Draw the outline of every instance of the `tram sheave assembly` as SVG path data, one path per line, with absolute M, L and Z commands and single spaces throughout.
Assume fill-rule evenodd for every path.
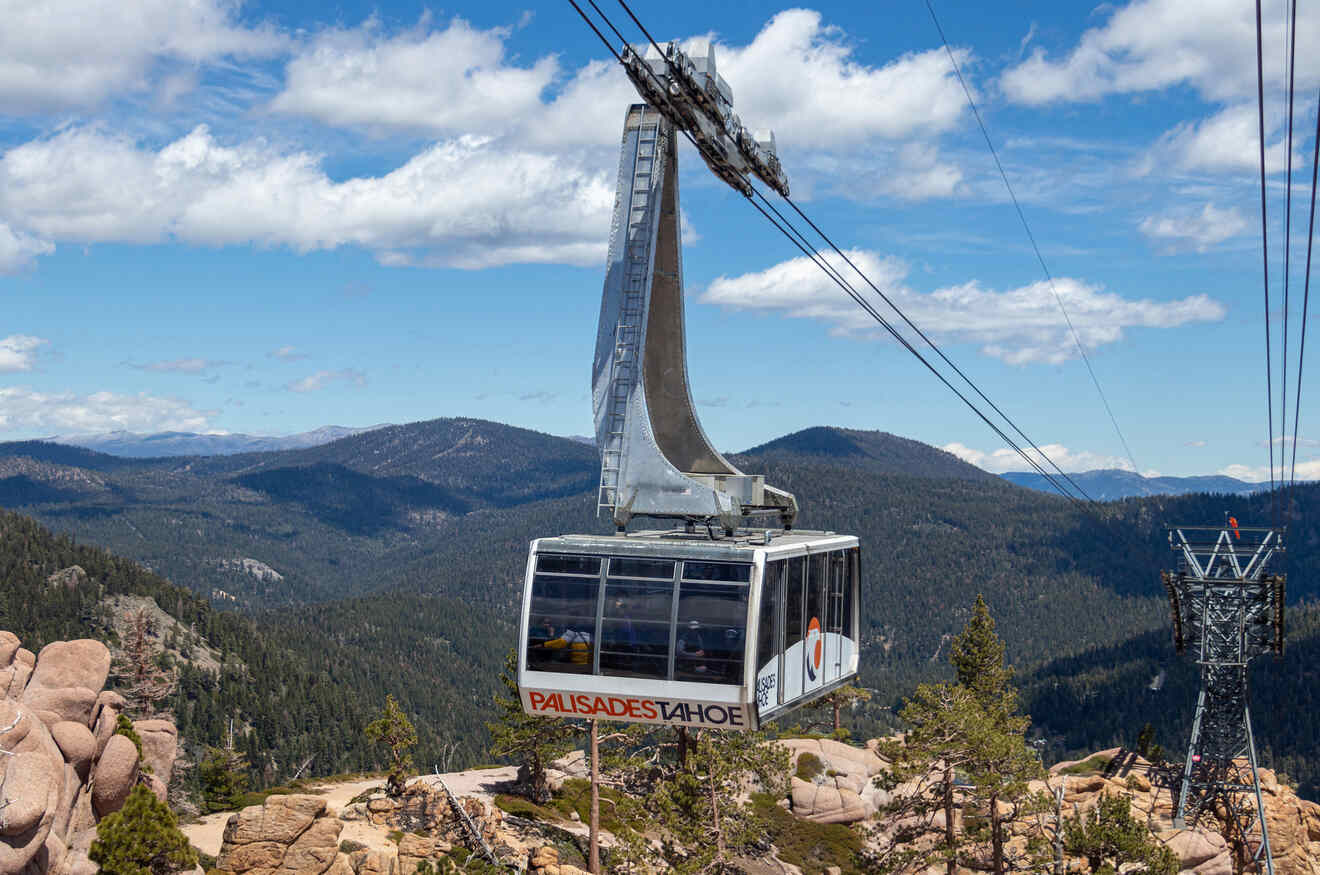
M 647 103 L 631 105 L 625 114 L 617 192 L 593 369 L 593 404 L 601 467 L 597 512 L 611 516 L 617 534 L 545 537 L 532 542 L 524 581 L 517 681 L 527 714 L 750 730 L 812 701 L 854 678 L 858 668 L 860 559 L 856 536 L 792 529 L 799 509 L 794 496 L 736 468 L 711 445 L 695 414 L 686 370 L 676 138 L 687 134 L 716 175 L 747 195 L 753 174 L 783 194 L 789 189 L 770 133 L 750 135 L 732 111 L 732 91 L 717 71 L 711 46 L 689 57 L 673 42 L 664 51 L 627 47 L 621 54 L 626 71 Z M 634 517 L 668 520 L 675 529 L 627 531 Z M 750 525 L 764 516 L 779 527 Z

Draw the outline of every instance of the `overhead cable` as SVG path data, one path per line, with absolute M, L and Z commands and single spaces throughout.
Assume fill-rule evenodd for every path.
M 991 139 L 986 126 L 964 78 L 931 1 L 926 0 L 926 6 L 936 27 L 957 79 L 960 84 L 1014 207 L 1048 283 L 1050 289 L 1114 429 L 1133 468 L 1133 473 L 1140 473 L 1131 449 L 1119 425 L 1090 360 L 1089 356 L 1069 315 L 1042 253 Z
M 1268 440 L 1271 495 L 1275 494 L 1271 334 L 1269 296 L 1268 247 L 1264 119 L 1262 27 L 1261 0 L 1255 0 L 1255 11 L 1258 88 L 1258 123 L 1260 180 L 1261 222 L 1263 257 L 1265 337 L 1266 348 Z M 1277 496 L 1272 501 L 1277 506 Z M 1275 515 L 1277 524 L 1277 509 Z
M 1283 303 L 1280 409 L 1281 413 L 1280 450 L 1280 488 L 1283 488 L 1284 475 L 1283 468 L 1283 454 L 1286 449 L 1287 423 L 1287 383 L 1288 365 L 1290 272 L 1292 165 L 1293 124 L 1294 120 L 1296 21 L 1296 0 L 1291 0 L 1291 16 L 1286 24 L 1289 40 L 1287 59 L 1288 75 L 1287 80 L 1288 100 L 1287 147 L 1287 172 L 1285 210 Z M 1285 516 L 1288 509 L 1285 505 Z
M 1301 313 L 1301 326 L 1296 386 L 1296 397 L 1294 409 L 1291 462 L 1289 479 L 1291 484 L 1296 484 L 1296 457 L 1299 432 L 1300 404 L 1309 300 L 1309 284 L 1311 273 L 1311 261 L 1315 227 L 1315 210 L 1317 186 L 1317 170 L 1320 165 L 1320 92 L 1317 94 L 1317 122 L 1313 154 L 1311 192 L 1303 305 Z

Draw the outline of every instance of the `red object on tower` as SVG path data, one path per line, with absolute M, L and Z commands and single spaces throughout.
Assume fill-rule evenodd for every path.
M 1235 517 L 1229 515 L 1228 522 L 1230 527 L 1236 539 L 1240 540 L 1239 524 Z

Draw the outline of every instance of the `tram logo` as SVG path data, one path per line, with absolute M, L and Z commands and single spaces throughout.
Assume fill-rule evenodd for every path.
M 818 618 L 812 617 L 808 626 L 806 642 L 808 650 L 807 668 L 808 679 L 813 682 L 818 679 L 823 657 L 823 637 L 821 633 L 821 627 Z

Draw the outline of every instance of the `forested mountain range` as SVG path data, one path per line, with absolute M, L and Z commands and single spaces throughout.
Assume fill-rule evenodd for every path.
M 323 682 L 367 701 L 401 686 L 434 740 L 447 733 L 479 747 L 484 692 L 515 635 L 511 624 L 529 539 L 547 534 L 608 530 L 595 516 L 596 452 L 580 442 L 479 420 L 447 419 L 378 429 L 310 449 L 213 457 L 129 460 L 43 443 L 0 444 L 0 504 L 31 515 L 47 526 L 134 559 L 221 607 L 239 609 L 297 659 L 324 672 Z M 947 636 L 962 627 L 978 591 L 990 603 L 1049 751 L 1061 755 L 1134 734 L 1148 720 L 1168 749 L 1181 746 L 1194 701 L 1195 675 L 1173 655 L 1159 569 L 1172 563 L 1165 523 L 1216 523 L 1230 510 L 1245 524 L 1267 524 L 1273 511 L 1266 496 L 1191 495 L 1138 498 L 1089 506 L 1015 486 L 929 446 L 882 433 L 816 427 L 734 455 L 735 463 L 796 494 L 804 510 L 799 526 L 857 533 L 863 542 L 863 683 L 877 692 L 872 704 L 854 717 L 865 732 L 891 725 L 893 705 L 918 682 L 942 674 Z M 1319 487 L 1305 485 L 1292 494 L 1289 598 L 1295 604 L 1316 598 Z M 1257 714 L 1257 735 L 1295 778 L 1313 782 L 1320 757 L 1320 722 L 1268 714 Z M 1311 678 L 1295 658 L 1320 646 L 1315 619 L 1294 607 L 1288 655 L 1280 668 L 1262 664 L 1252 678 L 1263 706 Z M 1170 678 L 1160 696 L 1144 697 L 1144 686 L 1163 667 Z M 451 684 L 428 694 L 426 681 L 438 672 Z M 342 668 L 358 660 L 372 679 Z M 458 698 L 472 707 L 448 708 Z
M 1244 495 L 1270 488 L 1268 484 L 1254 483 L 1223 475 L 1212 475 L 1183 477 L 1161 476 L 1148 477 L 1123 469 L 1098 469 L 1090 471 L 1072 473 L 1068 476 L 1091 498 L 1098 501 L 1110 501 L 1131 497 L 1184 494 L 1198 492 Z M 1044 492 L 1055 492 L 1054 487 L 1037 472 L 1006 472 L 1000 476 L 1014 484 Z
M 197 455 L 224 455 L 311 447 L 380 427 L 352 428 L 331 425 L 300 433 L 282 436 L 250 435 L 240 433 L 206 434 L 173 431 L 144 434 L 122 431 L 90 435 L 59 436 L 50 438 L 51 442 L 81 447 L 121 457 L 144 458 Z

